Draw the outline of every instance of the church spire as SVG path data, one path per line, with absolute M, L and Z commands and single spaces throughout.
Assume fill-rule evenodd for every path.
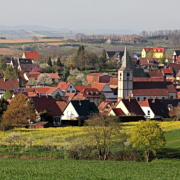
M 120 70 L 124 70 L 129 68 L 129 65 L 127 55 L 127 48 L 125 47 L 123 59 L 121 60 L 123 60 L 122 65 L 120 69 Z

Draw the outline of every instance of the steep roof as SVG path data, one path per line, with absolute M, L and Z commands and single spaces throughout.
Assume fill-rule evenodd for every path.
M 88 98 L 100 98 L 101 94 L 99 90 L 98 92 L 98 89 L 94 88 L 86 88 L 84 89 L 78 94 L 73 98 L 75 99 L 82 100 Z
M 34 60 L 40 57 L 38 52 L 33 51 L 35 52 L 31 51 L 27 51 L 25 52 L 24 53 L 24 54 L 26 58 Z
M 110 102 L 108 101 L 104 101 L 100 103 L 98 107 L 99 111 L 103 111 L 109 104 L 110 107 Z
M 126 114 L 122 111 L 122 109 L 121 108 L 114 108 L 112 109 L 116 116 L 122 116 Z
M 92 114 L 93 113 L 97 113 L 99 112 L 96 106 L 93 102 L 91 102 L 88 100 L 74 100 L 70 102 L 72 103 L 72 104 L 79 116 L 88 116 Z
M 165 74 L 173 74 L 173 70 L 170 68 L 165 68 L 160 70 Z
M 49 90 L 47 92 L 47 94 L 52 94 L 60 88 L 57 87 L 53 87 L 49 88 Z
M 151 71 L 149 72 L 150 78 L 161 78 L 162 80 L 163 76 L 162 72 L 158 71 Z
M 158 65 L 159 63 L 157 59 L 153 58 L 149 58 L 145 57 L 146 58 L 139 58 L 139 61 L 140 65 Z
M 132 70 L 130 68 L 129 61 L 127 55 L 127 48 L 125 47 L 123 59 L 122 65 L 120 69 L 121 71 L 128 70 Z
M 90 86 L 86 85 L 87 86 L 83 85 L 77 85 L 76 84 L 75 89 L 80 92 L 86 88 L 90 88 Z
M 8 80 L 0 79 L 0 89 L 7 90 L 15 90 L 19 89 L 19 83 L 18 79 L 10 79 Z
M 61 89 L 62 90 L 67 90 L 67 89 L 70 85 L 72 83 L 66 82 L 60 82 L 57 87 Z
M 20 66 L 21 70 L 25 72 L 29 72 L 32 71 L 33 68 L 37 66 L 38 65 L 32 64 L 20 64 Z
M 101 92 L 106 85 L 106 83 L 92 83 L 91 88 L 95 88 L 99 90 Z
M 20 66 L 22 64 L 32 64 L 32 60 L 30 59 L 25 59 L 19 58 L 19 62 Z
M 56 103 L 61 110 L 63 112 L 65 109 L 67 105 L 67 103 L 63 101 L 56 101 Z
M 39 96 L 41 97 L 35 96 L 37 97 L 31 97 L 34 102 L 35 108 L 36 109 L 38 113 L 45 111 L 46 111 L 53 116 L 59 116 L 63 115 L 62 111 L 61 110 L 58 105 L 57 106 L 55 99 L 54 101 L 53 97 L 49 96 Z
M 143 111 L 138 103 L 136 99 L 122 99 L 122 101 L 132 116 L 133 115 L 144 116 L 145 115 Z
M 167 107 L 159 100 L 157 99 L 153 100 L 151 99 L 147 99 L 147 100 L 140 102 L 139 103 L 141 107 L 150 107 L 154 114 L 160 116 L 162 116 L 163 118 L 167 118 L 171 117 L 169 115 L 169 111 Z

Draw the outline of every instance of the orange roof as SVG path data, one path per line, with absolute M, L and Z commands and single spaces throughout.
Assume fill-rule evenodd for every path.
M 63 101 L 56 101 L 57 106 L 58 105 L 62 112 L 63 112 L 67 105 L 67 103 Z
M 59 77 L 58 73 L 45 73 L 52 79 L 59 79 Z
M 35 60 L 36 59 L 40 57 L 38 52 L 34 52 L 32 51 L 30 52 L 24 52 L 26 58 L 29 59 Z
M 50 88 L 44 88 L 46 87 L 42 88 L 35 88 L 33 89 L 37 92 L 36 93 L 44 94 L 48 94 L 46 93 L 48 92 Z
M 71 83 L 67 82 L 60 82 L 57 87 L 61 89 L 61 90 L 65 90 L 69 87 Z
M 76 94 L 77 93 L 66 93 L 64 97 L 67 97 L 67 100 L 70 101 L 73 99 Z
M 106 85 L 106 83 L 92 83 L 91 88 L 95 88 L 99 90 L 101 92 Z
M 83 85 L 77 85 L 76 84 L 75 89 L 80 92 L 86 88 L 90 88 L 90 86 L 85 85 L 87 86 Z
M 55 92 L 55 91 L 59 89 L 58 87 L 54 87 L 50 88 L 47 92 L 47 94 L 51 94 Z
M 165 74 L 173 74 L 173 70 L 170 68 L 165 68 L 167 69 L 162 69 L 162 72 Z
M 143 49 L 147 52 L 153 50 L 154 53 L 158 52 L 156 53 L 160 52 L 158 53 L 164 53 L 165 52 L 165 48 L 145 48 Z

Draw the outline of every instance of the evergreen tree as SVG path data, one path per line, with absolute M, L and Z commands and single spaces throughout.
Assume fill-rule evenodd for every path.
M 61 62 L 60 57 L 58 57 L 56 64 L 57 66 L 62 67 L 63 66 Z
M 107 60 L 108 62 L 107 58 L 105 49 L 104 49 L 100 57 L 100 64 L 102 68 L 105 68 L 107 64 Z
M 57 92 L 54 98 L 56 102 L 57 101 L 62 101 L 62 98 L 59 92 Z
M 0 101 L 0 121 L 1 123 L 3 113 L 6 111 L 9 104 L 4 98 L 1 98 Z
M 5 60 L 2 58 L 0 58 L 0 69 L 2 70 L 6 70 L 7 66 Z
M 47 64 L 52 67 L 52 61 L 50 56 L 47 63 Z
M 6 78 L 4 79 L 17 79 L 18 77 L 18 71 L 14 68 L 12 66 L 8 66 L 5 71 L 4 77 Z

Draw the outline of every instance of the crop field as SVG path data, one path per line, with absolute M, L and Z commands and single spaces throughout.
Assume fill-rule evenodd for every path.
M 34 149 L 34 153 L 35 155 L 39 153 L 42 158 L 38 159 L 29 159 L 29 156 L 19 156 L 23 159 L 0 159 L 0 179 L 7 180 L 54 180 L 180 180 L 180 163 L 179 159 L 180 151 L 180 122 L 176 121 L 177 122 L 161 122 L 159 123 L 162 128 L 165 132 L 165 137 L 167 141 L 167 144 L 163 153 L 164 157 L 162 155 L 159 160 L 154 160 L 148 163 L 144 162 L 136 162 L 106 161 L 84 160 L 58 159 L 53 159 L 48 156 L 47 155 L 46 159 L 41 149 Z M 65 140 L 69 140 L 80 139 L 84 141 L 90 137 L 86 130 L 86 127 L 63 127 L 59 128 L 37 129 L 17 129 L 13 131 L 20 132 L 25 138 L 32 137 L 37 140 L 33 143 L 39 146 L 43 146 L 43 142 L 49 138 L 53 138 L 56 145 L 61 145 Z M 139 122 L 134 122 L 132 123 L 123 123 L 122 127 L 122 131 L 130 133 L 133 129 Z M 0 155 L 8 153 L 8 148 L 3 147 L 4 143 L 3 141 L 0 141 Z M 0 139 L 2 139 L 8 135 L 11 131 L 6 132 L 0 132 Z M 172 155 L 172 153 L 178 153 L 175 158 Z M 53 155 L 59 155 L 60 151 Z M 7 158 L 4 155 L 3 158 Z
M 57 128 L 37 129 L 16 129 L 14 130 L 15 132 L 19 132 L 25 139 L 31 137 L 35 139 L 34 144 L 36 146 L 42 146 L 47 139 L 53 139 L 55 145 L 59 145 L 61 146 L 64 142 L 75 139 L 77 140 L 77 138 L 80 144 L 83 140 L 84 143 L 92 143 L 90 135 L 89 135 L 86 127 L 59 127 L 61 128 Z M 163 131 L 168 132 L 173 131 L 180 130 L 180 123 L 179 121 L 176 121 L 172 122 L 161 122 L 159 123 L 163 130 Z M 125 131 L 127 134 L 130 133 L 133 128 L 134 127 L 139 123 L 137 122 L 132 122 L 128 123 L 123 123 L 122 125 L 122 129 L 123 133 Z M 7 145 L 7 143 L 2 141 L 2 139 L 8 135 L 11 131 L 3 132 L 1 130 L 0 135 L 1 142 L 0 140 L 0 145 Z
M 173 161 L 164 160 L 154 161 L 149 163 L 141 162 L 129 162 L 107 161 L 89 161 L 67 160 L 46 160 L 26 159 L 28 160 L 22 159 L 0 159 L 0 179 L 7 180 L 180 180 L 180 171 L 179 173 L 180 165 L 180 161 L 172 160 Z

